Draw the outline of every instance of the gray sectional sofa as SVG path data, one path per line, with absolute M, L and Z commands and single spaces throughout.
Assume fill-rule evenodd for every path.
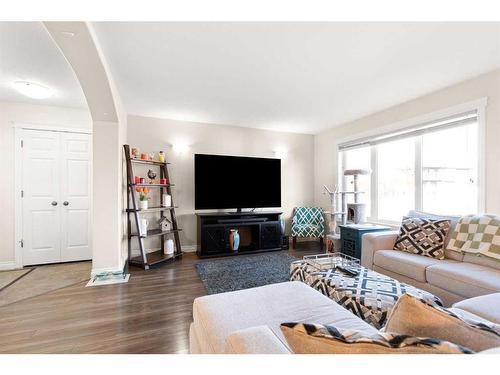
M 312 321 L 323 324 L 334 324 L 340 328 L 348 328 L 371 332 L 376 332 L 375 328 L 354 315 L 327 297 L 301 282 L 286 282 L 232 292 L 204 296 L 195 299 L 193 307 L 193 322 L 190 328 L 190 352 L 195 354 L 248 353 L 261 354 L 265 353 L 276 354 L 289 353 L 290 349 L 280 329 L 280 324 L 284 322 L 297 321 Z
M 301 282 L 292 281 L 237 291 L 205 296 L 195 299 L 193 307 L 193 322 L 189 328 L 190 354 L 290 354 L 292 351 L 280 328 L 280 324 L 286 322 L 302 322 L 332 325 L 341 330 L 346 329 L 361 331 L 368 335 L 377 332 L 375 328 L 321 293 Z M 463 301 L 453 306 L 450 310 L 456 314 L 477 321 L 485 320 L 500 324 L 500 293 Z
M 301 322 L 333 325 L 339 329 L 347 329 L 361 331 L 368 334 L 378 332 L 375 328 L 316 290 L 301 282 L 293 281 L 238 291 L 205 296 L 195 299 L 193 307 L 193 322 L 190 327 L 190 352 L 194 354 L 220 354 L 224 353 L 247 354 L 286 354 L 292 351 L 280 328 L 280 324 L 286 322 Z M 362 265 L 430 292 L 440 297 L 447 306 L 451 306 L 450 310 L 457 315 L 475 321 L 487 321 L 500 324 L 500 292 L 500 275 L 500 262 L 492 259 L 447 251 L 445 260 L 438 260 L 393 249 L 398 232 L 380 232 L 363 235 Z M 500 353 L 500 347 L 486 351 Z M 422 215 L 417 212 L 409 212 L 413 216 Z M 452 218 L 454 226 L 458 218 Z
M 361 264 L 366 267 L 395 278 L 401 281 L 428 291 L 440 297 L 447 306 L 465 299 L 493 293 L 500 292 L 500 261 L 480 255 L 467 254 L 446 250 L 444 260 L 440 260 L 413 254 L 393 249 L 398 233 L 398 231 L 391 232 L 368 233 L 363 236 L 362 255 Z M 443 217 L 415 211 L 410 211 L 408 216 L 419 217 L 449 218 L 452 222 L 452 229 L 460 217 Z M 449 241 L 451 231 L 445 241 L 445 247 Z

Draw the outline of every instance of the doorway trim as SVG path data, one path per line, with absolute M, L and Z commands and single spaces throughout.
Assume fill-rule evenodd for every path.
M 92 135 L 92 129 L 64 127 L 64 126 L 24 123 L 12 122 L 14 130 L 14 157 L 15 161 L 14 198 L 14 245 L 15 269 L 19 269 L 23 268 L 22 250 L 21 243 L 23 238 L 22 233 L 23 218 L 22 215 L 22 199 L 21 195 L 22 187 L 22 145 L 21 145 L 23 130 L 34 130 L 64 133 L 75 133 Z M 92 189 L 93 185 L 93 170 L 90 177 L 90 184 L 91 188 L 90 195 L 90 209 L 92 218 L 93 201 L 93 193 Z M 93 168 L 93 154 L 90 155 L 92 170 Z M 92 236 L 89 241 L 92 242 Z

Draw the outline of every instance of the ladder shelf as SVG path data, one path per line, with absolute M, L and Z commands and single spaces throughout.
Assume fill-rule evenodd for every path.
M 133 209 L 126 209 L 125 212 L 134 212 L 136 211 L 140 213 L 142 212 L 143 213 L 155 212 L 166 211 L 178 208 L 178 206 L 167 206 L 169 207 L 161 206 L 155 206 L 157 207 L 152 206 L 154 207 L 150 207 L 147 209 L 138 209 L 136 210 L 132 208 Z
M 181 231 L 181 229 L 174 230 L 162 231 L 159 229 L 150 229 L 152 230 L 148 230 L 146 234 L 143 234 L 133 233 L 129 236 L 134 237 L 140 237 L 145 238 L 149 237 L 160 236 L 168 234 L 173 234 L 173 233 Z
M 164 178 L 170 182 L 167 165 L 171 163 L 169 163 L 152 160 L 132 159 L 129 145 L 123 145 L 126 160 L 127 174 L 127 207 L 125 211 L 127 215 L 128 249 L 128 263 L 132 265 L 141 266 L 146 270 L 152 267 L 168 261 L 173 261 L 181 257 L 182 255 L 179 233 L 182 230 L 178 228 L 175 211 L 178 207 L 174 205 L 171 189 L 175 184 L 144 183 L 140 184 L 136 184 L 133 169 L 133 164 L 142 164 L 160 168 L 159 178 Z M 163 232 L 161 228 L 155 229 L 148 229 L 146 234 L 141 234 L 140 229 L 141 214 L 160 213 L 160 219 L 169 214 L 172 229 Z M 145 209 L 139 209 L 136 191 L 138 187 L 158 188 L 160 200 L 159 204 Z M 146 251 L 144 240 L 150 237 L 160 237 L 160 250 L 149 252 Z M 169 235 L 174 237 L 175 249 L 173 254 L 164 254 L 165 241 Z M 137 239 L 139 245 L 140 255 L 132 257 L 132 240 Z M 164 191 L 170 195 L 172 200 L 171 206 L 163 206 L 163 193 Z M 132 227 L 135 226 L 133 234 Z

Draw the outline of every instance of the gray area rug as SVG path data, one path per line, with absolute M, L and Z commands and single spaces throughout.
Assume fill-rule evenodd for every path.
M 288 281 L 289 275 L 290 263 L 298 259 L 284 252 L 277 253 L 266 253 L 254 255 L 241 255 L 228 258 L 219 258 L 201 261 L 196 264 L 197 271 L 209 294 L 213 294 L 233 291 Z

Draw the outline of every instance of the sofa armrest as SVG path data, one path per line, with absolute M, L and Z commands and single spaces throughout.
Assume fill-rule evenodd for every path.
M 398 231 L 384 231 L 380 232 L 375 232 L 364 234 L 362 238 L 362 243 L 361 262 L 362 266 L 372 269 L 373 265 L 374 255 L 377 250 L 386 250 L 393 249 L 394 245 L 399 233 Z
M 290 354 L 289 350 L 272 331 L 268 326 L 258 326 L 240 330 L 233 333 L 226 339 L 226 345 L 225 352 L 229 354 Z

